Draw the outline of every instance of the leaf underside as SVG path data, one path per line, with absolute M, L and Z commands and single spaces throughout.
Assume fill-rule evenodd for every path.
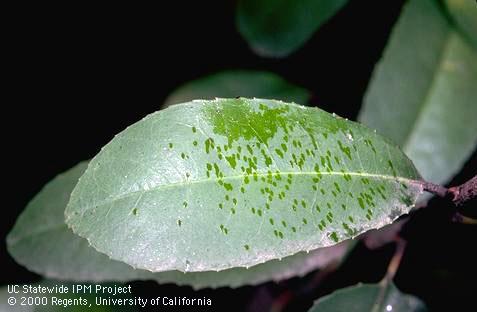
M 317 109 L 270 100 L 252 99 L 218 99 L 213 101 L 196 101 L 173 106 L 150 115 L 117 135 L 91 162 L 75 188 L 65 212 L 66 222 L 75 233 L 85 238 L 99 251 L 135 267 L 155 271 L 207 271 L 249 266 L 334 244 L 370 229 L 383 226 L 411 208 L 421 188 L 414 180 L 420 178 L 411 162 L 399 149 L 367 128 Z
M 465 162 L 477 145 L 477 87 L 477 53 L 448 22 L 435 0 L 414 0 L 407 3 L 392 33 L 391 38 L 382 58 L 375 70 L 365 97 L 363 108 L 358 119 L 383 135 L 390 138 L 400 145 L 415 165 L 424 179 L 431 182 L 442 184 L 450 180 Z

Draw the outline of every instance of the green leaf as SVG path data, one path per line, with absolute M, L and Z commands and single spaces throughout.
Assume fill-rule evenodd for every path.
M 339 290 L 318 300 L 308 312 L 330 312 L 334 311 L 338 312 L 345 311 L 366 312 L 370 311 L 375 312 L 398 312 L 403 311 L 408 312 L 423 311 L 427 310 L 424 304 L 417 298 L 413 296 L 401 293 L 392 282 L 385 285 L 381 284 L 360 284 Z
M 199 101 L 175 105 L 150 115 L 119 134 L 92 160 L 74 190 L 65 212 L 66 221 L 76 234 L 86 238 L 99 251 L 135 267 L 155 271 L 207 271 L 249 266 L 334 244 L 370 229 L 383 226 L 410 209 L 422 187 L 414 180 L 420 178 L 412 164 L 399 149 L 367 128 L 317 109 L 272 100 L 248 99 L 218 99 L 214 101 Z
M 84 281 L 125 280 L 134 279 L 141 276 L 141 272 L 136 272 L 129 266 L 123 263 L 111 260 L 106 256 L 97 252 L 91 248 L 86 240 L 73 234 L 64 223 L 64 212 L 71 193 L 79 178 L 87 168 L 87 162 L 83 162 L 68 171 L 56 177 L 39 192 L 27 206 L 17 220 L 13 228 L 7 237 L 7 247 L 9 252 L 16 261 L 34 272 L 53 279 Z
M 239 0 L 238 5 L 236 19 L 237 28 L 255 53 L 262 56 L 269 57 L 285 57 L 301 47 L 313 34 L 317 29 L 341 9 L 348 1 L 346 0 L 307 0 L 303 1 L 283 0 Z
M 282 261 L 274 260 L 247 269 L 241 268 L 231 269 L 218 272 L 193 272 L 185 274 L 177 271 L 157 273 L 141 270 L 136 270 L 124 263 L 112 260 L 91 248 L 86 240 L 74 234 L 69 230 L 64 222 L 64 211 L 71 193 L 79 178 L 87 168 L 87 162 L 83 162 L 55 178 L 43 188 L 41 192 L 33 198 L 24 211 L 19 217 L 14 227 L 7 237 L 7 246 L 9 252 L 17 262 L 25 266 L 32 271 L 49 278 L 65 280 L 102 282 L 107 281 L 154 280 L 162 283 L 171 282 L 182 285 L 189 285 L 195 288 L 252 285 L 271 280 L 277 281 L 296 276 L 302 275 L 342 258 L 348 247 L 348 241 L 329 248 L 325 248 L 313 251 L 308 254 L 301 253 L 282 259 Z
M 73 293 L 73 287 L 77 284 L 49 280 L 45 280 L 37 283 L 18 285 L 18 293 L 9 293 L 7 287 L 0 287 L 0 312 L 29 312 L 84 311 L 101 312 L 118 311 L 118 305 L 97 305 L 96 299 L 104 298 L 121 299 L 125 302 L 121 306 L 121 311 L 136 311 L 134 301 L 129 293 L 118 293 L 115 295 L 103 293 L 103 288 L 97 290 L 96 287 L 109 287 L 117 289 L 120 287 L 126 291 L 130 290 L 126 287 L 125 289 L 122 285 L 108 284 L 82 284 L 82 286 L 87 287 L 91 286 L 91 292 L 79 293 Z M 38 292 L 39 287 L 47 291 L 43 293 Z M 9 304 L 9 299 L 14 301 L 13 305 Z M 24 286 L 26 286 L 29 292 L 25 291 Z M 29 291 L 31 286 L 33 291 Z M 67 292 L 63 292 L 66 288 Z
M 400 145 L 416 166 L 424 179 L 436 183 L 443 183 L 449 180 L 461 167 L 477 144 L 477 104 L 477 54 L 448 23 L 441 13 L 436 2 L 428 0 L 413 0 L 407 4 L 393 31 L 390 41 L 374 73 L 364 101 L 364 106 L 358 119 L 393 140 Z
M 254 98 L 267 98 L 299 103 L 304 104 L 308 102 L 310 94 L 307 90 L 289 83 L 279 76 L 273 73 L 269 72 L 245 70 L 231 70 L 216 73 L 187 83 L 175 90 L 169 95 L 164 104 L 165 107 L 175 104 L 190 101 L 196 99 L 213 99 L 217 97 L 226 98 L 243 97 Z
M 474 0 L 444 0 L 450 13 L 457 25 L 474 46 L 477 50 L 477 2 Z
M 181 285 L 187 285 L 191 286 L 195 289 L 208 288 L 216 288 L 225 286 L 234 288 L 246 285 L 257 285 L 264 282 L 273 281 L 277 282 L 294 277 L 303 276 L 312 271 L 319 268 L 323 268 L 333 262 L 339 262 L 344 257 L 346 252 L 353 246 L 348 240 L 336 245 L 311 251 L 309 253 L 301 252 L 291 256 L 286 257 L 281 260 L 272 260 L 247 268 L 234 268 L 221 271 L 193 272 L 184 273 L 176 271 L 153 273 L 157 275 L 157 280 L 163 283 L 169 282 Z

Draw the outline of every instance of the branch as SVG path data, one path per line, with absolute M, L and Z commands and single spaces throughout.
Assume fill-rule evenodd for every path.
M 448 192 L 453 195 L 453 199 L 452 200 L 455 204 L 456 206 L 460 206 L 462 205 L 469 200 L 473 199 L 477 197 L 477 175 L 465 183 L 461 185 L 456 187 L 452 187 L 448 189 Z
M 443 198 L 451 194 L 453 203 L 457 206 L 461 206 L 466 202 L 472 199 L 477 198 L 477 175 L 465 183 L 459 186 L 452 187 L 448 189 L 446 187 L 429 182 L 425 181 L 421 181 L 417 182 L 423 187 L 423 190 L 431 193 Z
M 422 186 L 424 190 L 444 198 L 446 197 L 451 200 L 456 207 L 462 206 L 465 204 L 469 203 L 472 205 L 474 204 L 470 201 L 477 201 L 477 175 L 476 175 L 465 183 L 459 186 L 452 187 L 448 188 L 425 181 L 417 181 Z M 477 221 L 471 218 L 465 216 L 456 211 L 453 220 L 456 222 L 468 224 L 476 224 Z
M 407 243 L 404 239 L 398 237 L 395 241 L 396 241 L 396 249 L 394 254 L 388 266 L 388 268 L 385 277 L 382 279 L 385 281 L 391 281 L 394 277 L 399 267 L 406 247 Z M 382 283 L 386 283 L 384 282 L 382 281 Z

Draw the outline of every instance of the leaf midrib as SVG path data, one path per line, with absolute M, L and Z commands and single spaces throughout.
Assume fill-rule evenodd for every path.
M 270 175 L 269 173 L 263 173 L 234 175 L 221 178 L 213 178 L 201 179 L 183 182 L 178 182 L 167 184 L 161 184 L 145 190 L 139 190 L 119 195 L 115 198 L 111 200 L 106 200 L 98 204 L 84 208 L 82 212 L 83 213 L 95 207 L 103 206 L 119 200 L 143 193 L 158 191 L 158 190 L 190 185 L 205 183 L 215 183 L 220 180 L 224 181 L 242 179 L 246 177 L 266 177 Z M 388 175 L 357 172 L 338 172 L 334 171 L 328 172 L 302 171 L 300 172 L 293 171 L 289 172 L 279 172 L 280 175 L 308 176 L 306 175 L 314 176 L 319 175 L 338 176 L 342 176 L 346 175 L 387 180 L 394 180 L 410 184 L 418 182 L 416 180 Z M 276 175 L 276 173 L 272 173 L 272 175 Z

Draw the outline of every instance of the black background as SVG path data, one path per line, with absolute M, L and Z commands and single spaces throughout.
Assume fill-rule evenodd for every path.
M 130 7 L 126 6 L 96 7 L 26 6 L 10 10 L 3 47 L 9 56 L 3 60 L 7 69 L 2 114 L 5 144 L 2 152 L 7 159 L 4 163 L 7 173 L 3 195 L 8 200 L 2 208 L 1 237 L 5 237 L 26 204 L 50 179 L 81 161 L 93 157 L 114 135 L 151 112 L 158 110 L 166 96 L 176 87 L 188 81 L 222 69 L 256 69 L 277 72 L 288 80 L 312 90 L 312 104 L 350 119 L 355 119 L 373 68 L 381 56 L 392 27 L 399 14 L 403 1 L 363 1 L 353 0 L 329 22 L 321 28 L 303 48 L 286 59 L 264 59 L 253 54 L 234 26 L 235 1 L 183 2 L 165 2 L 159 7 Z M 410 242 L 396 280 L 399 288 L 422 297 L 433 310 L 472 304 L 471 291 L 476 289 L 475 256 L 471 252 L 475 247 L 475 230 L 471 226 L 452 223 L 450 217 L 452 208 L 444 201 L 434 201 L 426 211 L 417 213 L 406 232 Z M 151 282 L 134 283 L 135 292 L 152 297 L 159 295 L 209 297 L 214 300 L 213 310 L 266 310 L 274 298 L 285 292 L 293 296 L 288 311 L 305 311 L 314 298 L 338 288 L 359 282 L 379 281 L 394 250 L 392 244 L 373 252 L 360 245 L 352 254 L 348 262 L 319 287 L 305 287 L 313 278 L 312 274 L 303 279 L 294 279 L 277 285 L 270 283 L 255 287 L 244 287 L 237 290 L 224 289 L 203 291 L 194 294 L 189 287 L 161 286 Z M 2 240 L 0 284 L 37 281 L 39 277 L 18 265 L 10 258 Z M 475 173 L 476 157 L 475 153 L 451 184 L 463 183 Z

